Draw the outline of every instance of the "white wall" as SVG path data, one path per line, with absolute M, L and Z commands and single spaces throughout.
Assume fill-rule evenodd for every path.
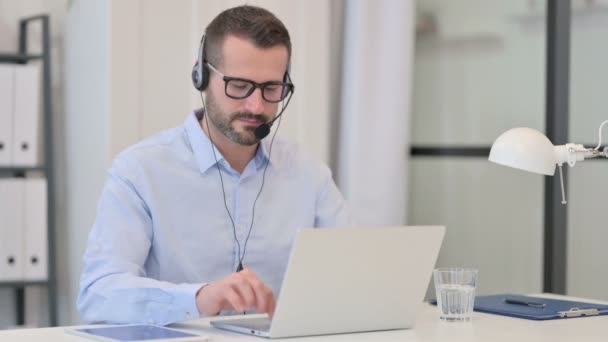
M 67 214 L 66 232 L 62 239 L 65 248 L 57 248 L 65 255 L 58 260 L 59 270 L 59 294 L 60 324 L 70 324 L 78 321 L 75 307 L 79 278 L 82 267 L 81 262 L 85 247 L 88 232 L 93 222 L 97 202 L 105 177 L 105 173 L 109 160 L 111 87 L 111 20 L 112 3 L 102 1 L 75 1 L 66 20 L 65 74 L 66 80 L 66 145 L 67 165 L 64 177 L 69 180 L 65 201 Z
M 409 143 L 412 78 L 415 18 L 414 1 L 390 0 L 367 1 L 363 0 L 350 0 L 345 3 L 344 43 L 342 72 L 340 133 L 338 163 L 338 184 L 350 206 L 354 223 L 361 226 L 400 225 L 406 223 L 407 209 Z
M 109 85 L 112 96 L 110 115 L 109 142 L 109 159 L 128 146 L 158 131 L 180 125 L 193 107 L 190 104 L 190 95 L 193 91 L 189 78 L 193 54 L 191 50 L 191 26 L 190 1 L 150 1 L 132 0 L 113 2 L 111 21 L 111 84 Z

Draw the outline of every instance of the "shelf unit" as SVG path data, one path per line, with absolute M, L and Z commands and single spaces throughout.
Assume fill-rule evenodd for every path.
M 0 53 L 0 63 L 25 64 L 31 61 L 41 61 L 42 75 L 42 107 L 43 143 L 44 163 L 38 167 L 0 167 L 0 177 L 24 177 L 29 172 L 42 172 L 47 180 L 47 197 L 48 271 L 48 277 L 46 281 L 24 281 L 0 282 L 0 288 L 10 287 L 15 289 L 16 323 L 22 326 L 25 322 L 25 288 L 29 286 L 38 286 L 47 287 L 48 293 L 49 325 L 57 326 L 56 280 L 55 263 L 55 192 L 53 159 L 53 122 L 51 84 L 51 55 L 49 15 L 38 15 L 21 19 L 19 23 L 19 41 L 18 52 L 14 54 Z M 40 54 L 31 54 L 27 52 L 28 40 L 28 29 L 32 23 L 40 23 L 41 27 L 42 48 Z

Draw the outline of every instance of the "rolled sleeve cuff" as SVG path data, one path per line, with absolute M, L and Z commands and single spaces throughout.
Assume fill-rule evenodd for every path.
M 173 304 L 181 309 L 183 316 L 181 320 L 185 320 L 196 319 L 201 317 L 196 304 L 196 295 L 199 290 L 207 284 L 203 283 L 201 284 L 181 284 L 172 289 L 173 295 Z

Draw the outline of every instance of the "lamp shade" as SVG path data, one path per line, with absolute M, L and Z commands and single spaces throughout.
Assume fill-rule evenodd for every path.
M 514 128 L 505 132 L 498 137 L 493 144 L 490 151 L 489 160 L 495 163 L 531 172 L 547 175 L 554 175 L 557 162 L 555 152 L 554 146 L 551 142 L 545 135 L 538 131 L 530 128 Z

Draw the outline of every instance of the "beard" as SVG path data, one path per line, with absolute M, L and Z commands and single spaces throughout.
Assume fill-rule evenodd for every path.
M 233 142 L 242 145 L 251 146 L 257 144 L 260 140 L 256 137 L 254 132 L 257 127 L 251 126 L 245 126 L 243 132 L 237 132 L 233 125 L 233 122 L 240 119 L 255 120 L 261 124 L 266 123 L 270 120 L 269 116 L 264 113 L 255 114 L 250 112 L 235 112 L 228 114 L 223 111 L 217 102 L 212 92 L 208 89 L 206 99 L 206 108 L 205 113 L 213 125 L 226 137 Z

